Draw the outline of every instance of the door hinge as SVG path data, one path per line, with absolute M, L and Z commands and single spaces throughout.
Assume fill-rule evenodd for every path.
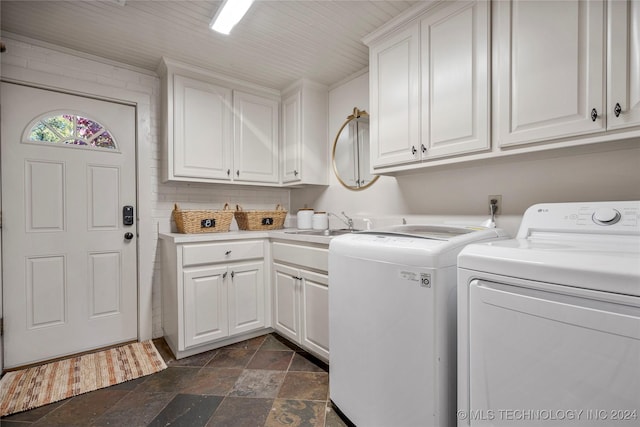
M 4 325 L 3 318 L 0 318 L 0 336 L 1 338 L 4 334 L 3 335 L 4 330 L 3 325 Z

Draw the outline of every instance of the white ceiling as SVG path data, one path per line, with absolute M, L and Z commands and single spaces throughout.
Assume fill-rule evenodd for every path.
M 417 2 L 396 0 L 379 1 L 357 0 L 256 0 L 247 14 L 227 37 L 209 30 L 209 24 L 222 1 L 152 0 L 60 1 L 2 0 L 0 4 L 1 28 L 5 36 L 17 35 L 41 41 L 153 71 L 164 56 L 275 89 L 282 89 L 297 79 L 304 77 L 328 85 L 337 83 L 368 66 L 368 48 L 360 41 L 363 37 Z

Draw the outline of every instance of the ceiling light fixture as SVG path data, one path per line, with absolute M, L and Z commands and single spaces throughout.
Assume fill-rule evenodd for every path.
M 248 10 L 254 0 L 225 0 L 216 13 L 210 25 L 211 29 L 217 32 L 228 35 L 233 27 L 239 22 Z

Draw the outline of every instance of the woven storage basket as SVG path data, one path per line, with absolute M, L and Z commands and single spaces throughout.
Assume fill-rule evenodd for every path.
M 236 210 L 234 213 L 236 221 L 240 230 L 271 230 L 283 228 L 287 212 L 279 203 L 274 210 L 260 210 L 244 211 L 241 206 L 236 205 Z
M 181 210 L 177 204 L 174 205 L 173 216 L 175 222 L 179 233 L 184 233 L 188 234 L 197 233 L 228 232 L 234 214 L 227 202 L 222 210 Z

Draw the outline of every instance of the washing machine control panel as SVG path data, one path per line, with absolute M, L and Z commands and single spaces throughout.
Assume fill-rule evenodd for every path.
M 640 201 L 623 201 L 619 202 L 558 203 L 538 204 L 531 207 L 525 212 L 517 238 L 525 238 L 535 231 L 576 232 L 597 233 L 607 230 L 607 232 L 630 234 L 640 234 Z

